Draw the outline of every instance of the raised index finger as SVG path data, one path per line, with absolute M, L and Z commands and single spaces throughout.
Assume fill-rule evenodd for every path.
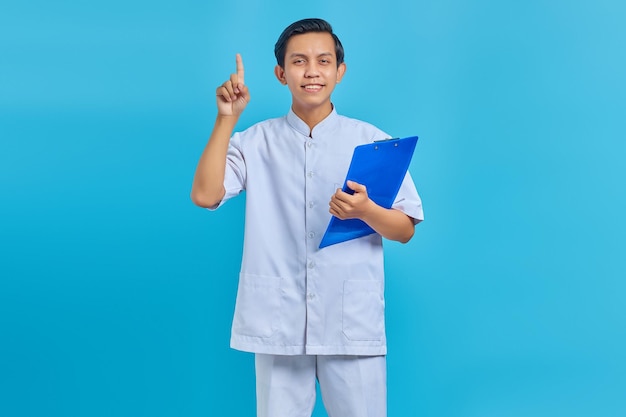
M 245 85 L 244 78 L 244 67 L 241 55 L 238 52 L 236 55 L 236 70 L 238 78 L 238 82 L 242 84 L 243 85 Z

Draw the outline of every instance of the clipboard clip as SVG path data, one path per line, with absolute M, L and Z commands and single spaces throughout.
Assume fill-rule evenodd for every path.
M 374 143 L 381 143 L 393 141 L 399 140 L 401 138 L 386 138 L 388 139 L 375 140 Z M 378 146 L 376 146 L 375 145 L 374 150 L 378 150 Z M 396 144 L 394 146 L 398 147 L 398 143 L 394 143 Z

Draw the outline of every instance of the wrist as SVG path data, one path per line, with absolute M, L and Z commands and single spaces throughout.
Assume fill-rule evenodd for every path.
M 370 221 L 377 216 L 378 209 L 382 208 L 376 204 L 373 200 L 369 199 L 368 200 L 362 215 L 361 220 L 369 224 Z
M 216 123 L 223 124 L 231 125 L 235 126 L 238 121 L 239 117 L 239 115 L 227 115 L 218 113 L 216 119 Z

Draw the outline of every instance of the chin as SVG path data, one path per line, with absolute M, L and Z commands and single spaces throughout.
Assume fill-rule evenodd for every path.
M 311 107 L 317 107 L 322 106 L 328 103 L 330 103 L 330 98 L 326 96 L 304 96 L 306 97 L 301 97 L 297 100 L 301 105 Z

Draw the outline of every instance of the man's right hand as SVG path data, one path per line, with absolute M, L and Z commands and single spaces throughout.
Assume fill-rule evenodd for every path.
M 239 117 L 247 105 L 250 99 L 250 95 L 247 87 L 244 82 L 244 68 L 242 59 L 240 54 L 236 54 L 236 73 L 230 75 L 230 79 L 217 88 L 216 93 L 217 99 L 218 115 L 223 116 L 232 116 Z

